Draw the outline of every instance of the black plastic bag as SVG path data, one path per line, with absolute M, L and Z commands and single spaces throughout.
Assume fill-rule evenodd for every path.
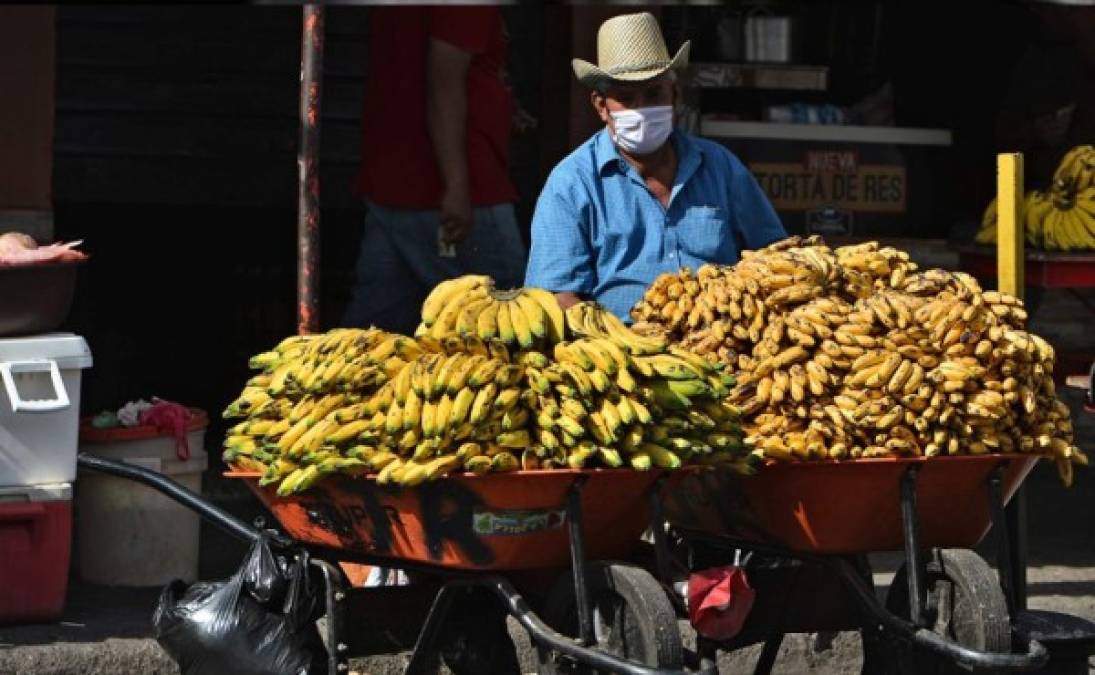
M 316 628 L 313 613 L 317 598 L 309 580 L 307 554 L 301 551 L 291 559 L 274 556 L 266 537 L 261 537 L 252 547 L 241 568 L 226 581 L 198 582 L 188 588 L 178 579 L 163 589 L 153 617 L 154 631 L 157 641 L 176 662 L 184 675 L 308 675 L 325 671 L 325 650 Z

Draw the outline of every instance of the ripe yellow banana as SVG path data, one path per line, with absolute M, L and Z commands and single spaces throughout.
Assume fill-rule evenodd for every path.
M 546 322 L 546 337 L 552 344 L 562 341 L 565 337 L 566 322 L 564 313 L 553 294 L 543 289 L 531 287 L 522 288 L 522 293 L 537 302 L 544 311 Z
M 523 348 L 527 348 L 531 347 L 534 341 L 533 333 L 528 318 L 517 303 L 513 300 L 507 300 L 502 302 L 503 308 L 500 312 L 506 312 L 509 317 L 512 326 L 513 332 L 519 345 Z
M 518 291 L 513 301 L 522 313 L 534 338 L 544 338 L 548 333 L 548 318 L 544 307 L 524 289 Z

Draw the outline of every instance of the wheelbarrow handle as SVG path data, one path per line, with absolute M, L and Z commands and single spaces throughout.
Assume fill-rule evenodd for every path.
M 533 643 L 544 646 L 600 671 L 605 671 L 622 675 L 692 675 L 693 671 L 661 669 L 644 665 L 620 658 L 594 646 L 579 645 L 576 641 L 560 634 L 545 623 L 532 611 L 523 598 L 506 578 L 499 576 L 492 576 L 485 579 L 468 580 L 464 583 L 485 586 L 495 593 L 503 602 L 507 611 L 524 629 L 529 635 Z M 711 675 L 709 670 L 701 670 L 698 675 Z
M 248 524 L 162 474 L 137 465 L 105 459 L 81 451 L 77 456 L 77 465 L 82 469 L 98 472 L 141 483 L 158 491 L 162 494 L 188 508 L 232 535 L 251 542 L 257 541 L 262 535 L 262 531 Z M 273 534 L 270 542 L 277 546 L 285 548 L 292 546 L 294 540 L 279 534 Z
M 917 645 L 934 651 L 950 659 L 957 664 L 979 669 L 1024 671 L 1029 670 L 1039 670 L 1048 662 L 1048 652 L 1042 644 L 1035 640 L 1030 640 L 1026 654 L 997 653 L 974 650 L 949 640 L 925 628 L 920 628 L 913 636 L 913 640 Z
M 1019 671 L 1040 669 L 1048 660 L 1048 652 L 1042 644 L 1030 639 L 1026 654 L 988 652 L 969 648 L 922 627 L 917 626 L 909 621 L 892 613 L 882 605 L 872 589 L 867 587 L 853 567 L 844 559 L 824 560 L 840 574 L 846 585 L 858 599 L 865 611 L 887 629 L 910 640 L 919 647 L 933 651 L 957 664 L 973 668 L 991 669 L 995 671 Z

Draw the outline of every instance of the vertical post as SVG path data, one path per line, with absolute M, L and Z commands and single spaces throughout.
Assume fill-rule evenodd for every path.
M 313 333 L 319 329 L 318 304 L 319 283 L 318 270 L 320 239 L 319 227 L 320 221 L 319 147 L 324 35 L 324 9 L 322 5 L 304 5 L 301 53 L 300 88 L 300 130 L 298 154 L 298 292 L 297 329 L 300 334 Z
M 997 156 L 997 249 L 998 290 L 1022 298 L 1024 286 L 1024 224 L 1022 215 L 1024 182 L 1023 157 L 1021 153 L 1004 153 Z
M 1024 162 L 1022 153 L 1004 153 L 997 156 L 998 249 L 997 254 L 998 289 L 1022 299 L 1024 295 L 1024 269 L 1025 265 L 1022 208 L 1024 184 Z M 1007 536 L 1010 541 L 1011 572 L 1016 611 L 1026 610 L 1027 603 L 1027 523 L 1025 489 L 1019 488 L 1007 508 Z

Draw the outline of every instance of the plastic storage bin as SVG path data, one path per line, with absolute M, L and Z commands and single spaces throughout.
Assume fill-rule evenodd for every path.
M 197 579 L 200 520 L 197 514 L 152 489 L 135 482 L 98 473 L 81 471 L 77 485 L 76 498 L 78 565 L 80 577 L 91 583 L 120 586 L 160 586 L 177 578 L 190 583 Z M 191 455 L 188 460 L 179 460 L 174 437 L 162 435 L 151 427 L 98 430 L 85 427 L 81 434 L 81 451 L 108 459 L 132 463 L 163 473 L 193 492 L 201 493 L 201 477 L 207 466 L 207 456 L 203 449 L 203 437 L 209 418 L 200 410 L 190 424 L 187 436 Z
M 0 488 L 0 624 L 47 622 L 59 619 L 63 612 L 69 568 L 72 518 L 72 491 L 70 483 L 63 484 Z
M 78 442 L 80 391 L 82 370 L 92 366 L 91 353 L 84 339 L 73 334 L 58 333 L 32 337 L 0 339 L 0 488 L 73 482 L 76 474 L 75 458 Z

